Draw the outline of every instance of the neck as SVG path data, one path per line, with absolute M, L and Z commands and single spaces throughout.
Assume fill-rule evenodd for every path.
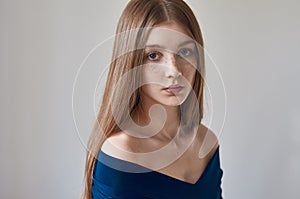
M 151 138 L 168 141 L 172 140 L 177 133 L 178 129 L 180 125 L 180 113 L 179 106 L 168 106 L 161 104 L 160 105 L 165 109 L 166 115 L 166 120 L 161 130 Z M 132 118 L 135 123 L 140 126 L 145 126 L 151 123 L 151 119 L 149 115 L 149 111 L 152 106 L 156 104 L 157 103 L 151 102 L 153 103 L 146 102 L 148 103 L 140 103 L 139 105 L 133 113 Z M 156 111 L 151 112 L 152 121 L 156 126 L 156 122 L 160 122 L 164 120 L 163 116 Z

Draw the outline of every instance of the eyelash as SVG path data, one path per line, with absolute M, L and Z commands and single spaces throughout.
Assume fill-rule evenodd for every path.
M 151 61 L 158 61 L 160 57 L 162 54 L 160 52 L 156 51 L 152 51 L 148 53 L 147 53 L 145 57 L 145 59 L 147 59 Z M 193 50 L 189 48 L 183 48 L 179 50 L 177 54 L 179 57 L 186 57 L 190 56 L 193 52 Z M 181 56 L 180 54 L 180 51 L 183 51 L 181 50 L 186 50 L 188 51 L 188 55 L 184 56 L 185 55 Z M 152 54 L 157 54 L 158 58 L 152 59 L 151 60 L 150 55 L 154 55 Z
M 153 51 L 151 52 L 146 55 L 146 59 L 150 60 L 151 61 L 156 61 L 160 58 L 161 54 L 162 53 L 155 51 Z M 155 54 L 159 57 L 155 59 L 151 59 L 150 56 L 151 55 L 152 55 Z
M 182 57 L 187 57 L 191 55 L 193 53 L 192 49 L 188 48 L 182 48 L 184 49 L 180 49 L 179 52 L 183 50 L 184 50 L 188 51 L 188 55 L 184 56 L 178 55 Z M 179 53 L 178 52 L 178 54 L 179 54 Z

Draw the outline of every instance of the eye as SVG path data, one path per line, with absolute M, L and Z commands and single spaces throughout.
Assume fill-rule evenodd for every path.
M 191 55 L 192 51 L 193 50 L 186 48 L 182 48 L 184 49 L 180 49 L 178 53 L 178 55 L 182 57 L 186 57 L 190 55 Z
M 153 53 L 149 53 L 147 56 L 147 58 L 151 61 L 155 61 L 159 59 L 159 53 L 155 52 L 151 52 Z

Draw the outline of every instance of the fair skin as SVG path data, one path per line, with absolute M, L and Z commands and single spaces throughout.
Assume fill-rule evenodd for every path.
M 136 109 L 132 115 L 132 119 L 138 126 L 145 126 L 152 122 L 149 113 L 150 107 L 156 104 L 160 104 L 165 109 L 166 113 L 165 123 L 159 132 L 148 138 L 138 138 L 127 134 L 123 131 L 118 132 L 109 137 L 104 143 L 101 150 L 114 157 L 135 163 L 151 169 L 181 181 L 193 184 L 199 179 L 218 146 L 218 140 L 214 133 L 201 124 L 195 132 L 194 137 L 190 137 L 180 136 L 179 138 L 175 137 L 180 127 L 180 114 L 179 107 L 184 101 L 191 91 L 196 71 L 195 66 L 196 62 L 195 49 L 195 45 L 191 40 L 186 37 L 168 32 L 164 36 L 164 31 L 154 29 L 149 35 L 146 45 L 145 52 L 146 52 L 145 61 L 146 66 L 143 70 L 143 78 L 156 82 L 160 82 L 164 85 L 154 84 L 146 84 L 141 87 L 141 101 L 140 106 Z M 161 23 L 156 27 L 178 32 L 188 36 L 188 34 L 183 26 L 173 21 Z M 146 154 L 160 149 L 173 141 L 175 143 L 171 147 L 171 152 L 165 153 L 162 152 L 158 158 L 140 158 L 137 154 Z M 179 84 L 183 86 L 183 90 L 176 94 L 167 92 L 163 89 L 174 84 Z M 170 160 L 168 165 L 157 167 L 163 160 L 173 156 L 177 159 Z M 190 144 L 186 147 L 185 141 L 192 138 Z M 184 148 L 184 152 L 177 156 L 176 151 L 182 151 Z M 203 157 L 199 157 L 199 152 L 206 155 Z M 158 118 L 162 115 L 155 115 L 154 117 Z
M 134 114 L 133 119 L 137 121 L 144 121 L 147 125 L 151 120 L 148 114 L 150 107 L 156 104 L 162 105 L 167 114 L 165 123 L 160 132 L 157 134 L 155 139 L 160 139 L 166 141 L 172 139 L 176 133 L 179 126 L 179 106 L 187 96 L 192 88 L 192 85 L 196 71 L 195 67 L 196 63 L 195 49 L 195 45 L 193 40 L 185 35 L 187 34 L 181 26 L 174 22 L 169 22 L 158 25 L 151 32 L 145 46 L 145 55 L 146 53 L 144 64 L 147 65 L 143 71 L 143 75 L 144 81 L 150 81 L 164 84 L 165 85 L 149 84 L 142 86 L 140 95 L 141 95 L 142 102 Z M 184 86 L 183 90 L 175 95 L 167 92 L 163 89 L 173 84 L 178 84 Z

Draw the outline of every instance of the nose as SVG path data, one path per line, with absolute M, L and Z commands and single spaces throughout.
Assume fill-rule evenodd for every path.
M 165 64 L 166 66 L 166 73 L 165 71 L 166 77 L 171 78 L 178 78 L 181 74 L 182 76 L 182 73 L 179 64 L 178 66 L 178 62 L 176 58 L 176 55 L 172 53 L 168 53 L 168 56 L 166 56 Z

